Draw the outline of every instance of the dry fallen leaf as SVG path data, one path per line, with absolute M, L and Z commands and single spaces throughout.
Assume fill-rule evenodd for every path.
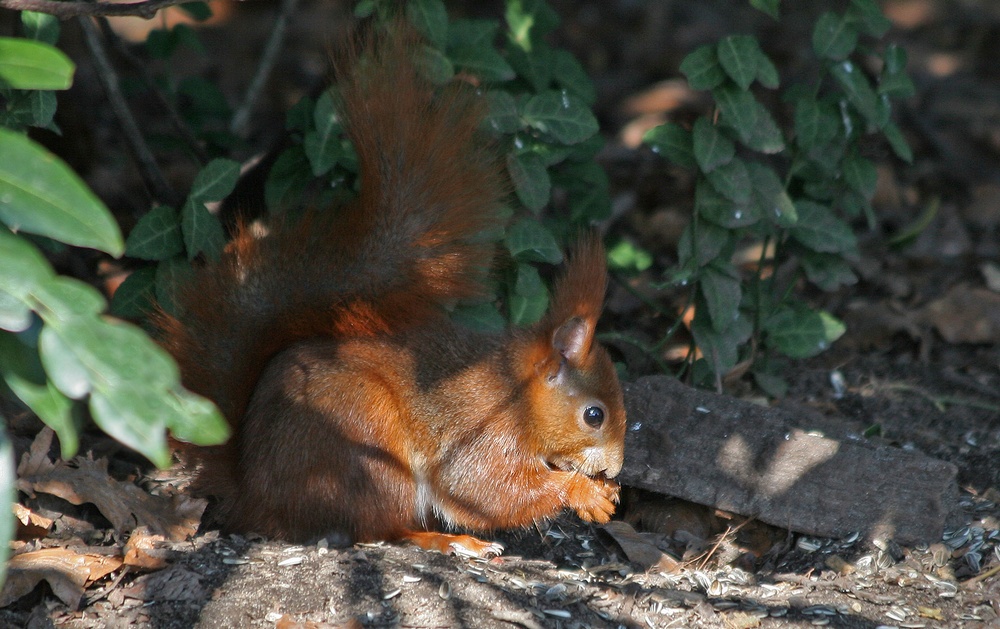
M 620 546 L 630 562 L 637 563 L 645 569 L 673 572 L 679 568 L 680 563 L 643 538 L 632 526 L 622 521 L 612 521 L 602 527 L 615 541 Z
M 86 586 L 118 569 L 123 565 L 120 557 L 81 553 L 65 548 L 50 548 L 25 553 L 12 557 L 9 562 L 7 579 L 0 594 L 0 608 L 8 605 L 29 593 L 43 580 L 47 582 L 56 596 L 71 609 L 76 609 L 84 593 Z
M 1000 343 L 1000 295 L 985 288 L 974 287 L 963 283 L 954 287 L 942 297 L 926 305 L 922 312 L 924 318 L 933 325 L 945 340 L 950 343 Z
M 18 503 L 14 503 L 12 506 L 17 523 L 17 531 L 16 538 L 19 540 L 26 540 L 46 537 L 52 528 L 53 520 L 42 516 L 34 512 L 30 509 Z
M 158 547 L 165 540 L 164 536 L 151 534 L 146 526 L 141 526 L 134 530 L 125 546 L 125 553 L 124 560 L 125 564 L 145 570 L 157 570 L 165 568 L 168 564 L 169 552 Z
M 75 505 L 91 502 L 109 520 L 117 531 L 128 532 L 141 525 L 148 527 L 149 531 L 177 541 L 186 539 L 196 532 L 207 501 L 179 495 L 168 498 L 154 496 L 132 483 L 120 482 L 107 475 L 107 459 L 94 460 L 90 458 L 76 457 L 70 462 L 58 460 L 53 462 L 48 459 L 48 446 L 51 442 L 51 432 L 47 429 L 41 432 L 28 453 L 24 455 L 18 469 L 17 489 L 30 495 L 39 492 L 55 495 Z

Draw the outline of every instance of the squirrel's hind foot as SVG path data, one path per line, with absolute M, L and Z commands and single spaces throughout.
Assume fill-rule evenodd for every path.
M 422 548 L 429 550 L 436 550 L 445 554 L 456 554 L 462 556 L 477 557 L 498 556 L 503 552 L 504 548 L 502 544 L 495 542 L 488 542 L 469 535 L 450 534 L 430 531 L 409 531 L 399 537 L 401 539 L 409 541 Z

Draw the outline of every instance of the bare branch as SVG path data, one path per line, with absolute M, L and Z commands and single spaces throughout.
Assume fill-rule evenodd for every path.
M 290 17 L 297 7 L 299 0 L 283 0 L 279 14 L 265 47 L 257 70 L 246 93 L 243 103 L 235 113 L 232 119 L 230 127 L 231 132 L 239 136 L 245 136 L 247 132 L 247 126 L 263 87 L 275 64 L 285 35 Z
M 155 16 L 158 11 L 163 8 L 193 1 L 191 0 L 146 0 L 141 2 L 121 3 L 97 2 L 67 2 L 59 0 L 0 0 L 0 8 L 22 11 L 33 11 L 49 14 L 62 19 L 81 16 L 137 16 L 149 19 Z
M 176 206 L 180 198 L 167 181 L 160 170 L 152 153 L 146 143 L 120 89 L 118 77 L 109 60 L 101 40 L 100 32 L 90 17 L 80 17 L 78 19 L 85 37 L 85 41 L 94 60 L 98 75 L 114 112 L 120 123 L 127 143 L 136 156 L 140 172 L 146 185 L 156 200 Z
M 137 72 L 154 98 L 162 108 L 175 130 L 193 153 L 200 166 L 204 166 L 209 160 L 208 155 L 203 147 L 201 142 L 194 134 L 188 125 L 181 117 L 174 105 L 165 96 L 162 89 L 155 80 L 147 64 L 137 57 L 113 30 L 106 18 L 99 18 L 98 23 L 105 38 L 113 47 L 116 53 Z

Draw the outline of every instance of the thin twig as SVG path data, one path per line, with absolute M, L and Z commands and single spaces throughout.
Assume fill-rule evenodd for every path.
M 147 64 L 133 54 L 111 27 L 107 19 L 99 17 L 99 22 L 102 32 L 107 40 L 111 43 L 117 53 L 138 73 L 150 92 L 163 109 L 175 130 L 193 153 L 200 165 L 206 164 L 209 160 L 208 155 L 198 139 L 170 101 L 166 97 L 157 84 Z
M 99 33 L 91 18 L 87 17 L 78 17 L 87 45 L 97 67 L 97 73 L 104 87 L 111 106 L 117 117 L 129 146 L 134 151 L 143 179 L 154 198 L 159 201 L 176 206 L 180 200 L 163 175 L 145 141 L 120 89 L 118 77 L 109 60 L 100 38 Z
M 273 69 L 282 45 L 290 17 L 298 5 L 299 0 L 283 0 L 277 19 L 266 44 L 257 70 L 248 88 L 242 104 L 233 116 L 229 130 L 234 134 L 241 137 L 245 135 L 250 118 L 265 84 Z
M 122 580 L 130 571 L 130 565 L 125 565 L 119 574 L 114 578 L 112 582 L 108 584 L 98 592 L 85 599 L 85 606 L 89 606 L 98 601 L 106 597 L 119 585 Z
M 982 581 L 987 579 L 1000 573 L 1000 565 L 997 565 L 978 575 L 969 579 L 962 583 L 963 587 L 970 588 Z
M 160 9 L 179 4 L 190 2 L 192 0 L 149 0 L 131 3 L 88 2 L 67 2 L 60 0 L 0 0 L 0 7 L 20 11 L 33 11 L 49 14 L 62 19 L 84 16 L 137 16 L 149 19 L 153 17 Z

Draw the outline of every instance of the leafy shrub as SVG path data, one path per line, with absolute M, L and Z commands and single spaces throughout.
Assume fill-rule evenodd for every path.
M 59 36 L 59 22 L 52 16 L 23 12 L 22 21 L 26 38 L 0 38 L 0 97 L 5 106 L 0 117 L 0 251 L 0 380 L 5 397 L 12 394 L 56 432 L 65 459 L 76 453 L 83 404 L 99 428 L 163 468 L 170 464 L 165 431 L 195 443 L 216 444 L 226 437 L 226 426 L 212 403 L 181 388 L 177 366 L 141 329 L 103 314 L 107 303 L 98 291 L 83 282 L 56 274 L 37 246 L 54 247 L 63 244 L 96 249 L 118 257 L 125 249 L 119 229 L 107 208 L 66 165 L 24 134 L 28 127 L 52 128 L 56 102 L 52 90 L 68 89 L 72 82 L 75 65 L 53 45 Z M 9 501 L 13 487 L 13 456 L 5 438 L 0 443 L 0 490 Z M 11 527 L 10 509 L 0 509 L 0 539 L 9 539 Z
M 820 353 L 842 334 L 845 327 L 828 312 L 809 309 L 794 287 L 803 278 L 826 292 L 857 281 L 848 261 L 857 255 L 856 239 L 849 223 L 862 217 L 875 224 L 871 203 L 876 183 L 876 165 L 861 153 L 861 139 L 874 133 L 883 135 L 899 158 L 910 162 L 912 155 L 898 127 L 890 120 L 890 98 L 912 95 L 914 87 L 905 73 L 906 51 L 890 44 L 881 52 L 882 70 L 874 84 L 858 58 L 872 51 L 860 42 L 882 37 L 890 25 L 873 0 L 851 0 L 844 13 L 824 12 L 813 25 L 812 46 L 819 65 L 814 84 L 785 87 L 780 97 L 793 111 L 794 128 L 782 132 L 772 115 L 756 97 L 752 88 L 778 89 L 779 73 L 753 35 L 733 35 L 690 52 L 679 67 L 693 89 L 710 91 L 716 107 L 712 117 L 699 117 L 690 129 L 671 122 L 648 131 L 645 143 L 675 164 L 697 171 L 693 217 L 679 243 L 679 261 L 667 279 L 689 287 L 695 314 L 690 330 L 704 358 L 694 365 L 696 381 L 719 379 L 747 360 L 759 386 L 780 394 L 781 382 L 774 377 L 772 354 L 802 359 Z M 750 278 L 731 261 L 737 245 L 758 242 L 763 253 Z M 751 3 L 777 18 L 777 0 Z

